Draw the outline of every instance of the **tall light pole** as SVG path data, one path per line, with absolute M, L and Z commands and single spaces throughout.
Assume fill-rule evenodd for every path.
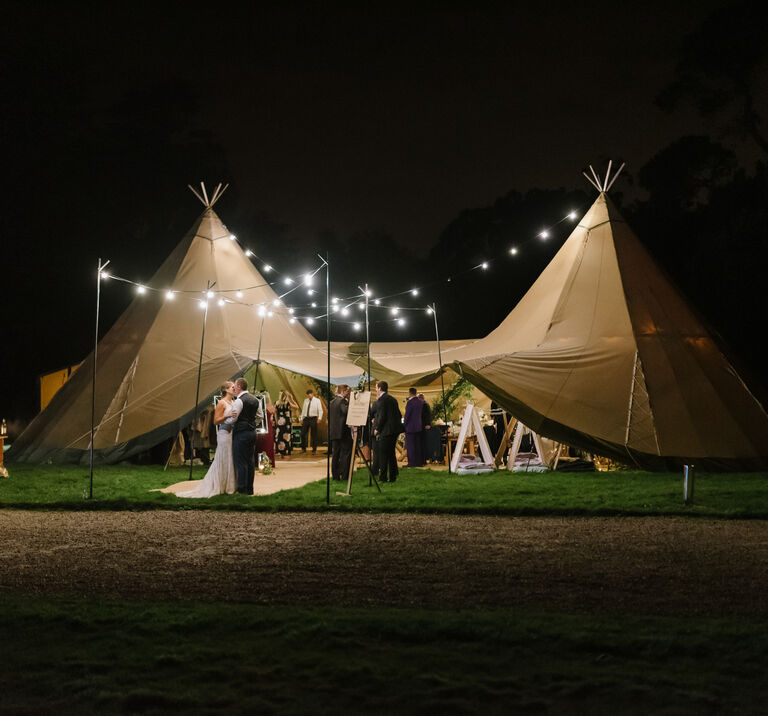
M 437 346 L 438 354 L 438 358 L 441 383 L 442 397 L 444 412 L 444 418 L 447 427 L 448 419 L 444 382 L 443 367 L 441 352 L 441 347 L 439 335 L 437 312 L 436 307 L 436 303 L 433 302 L 429 308 L 433 314 Z M 449 474 L 451 470 L 450 462 L 449 460 L 448 468 Z
M 194 440 L 194 429 L 197 422 L 201 376 L 203 354 L 208 311 L 210 297 L 207 295 L 215 284 L 208 280 L 206 289 L 204 305 L 204 312 L 201 336 L 201 345 L 198 364 L 197 384 L 192 426 L 190 432 L 190 462 L 189 479 L 192 480 L 193 472 L 194 448 L 193 444 Z
M 100 288 L 104 270 L 110 262 L 108 259 L 103 265 L 100 257 L 98 260 L 95 322 L 94 346 L 92 371 L 91 432 L 89 450 L 89 499 L 93 499 L 94 446 L 95 434 L 95 411 L 96 389 L 97 357 L 98 348 L 99 332 L 100 298 Z

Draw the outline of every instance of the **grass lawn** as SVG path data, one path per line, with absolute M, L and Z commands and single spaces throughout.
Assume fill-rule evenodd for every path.
M 74 601 L 31 601 L 7 596 L 0 601 L 0 713 L 276 713 L 506 713 L 522 711 L 569 713 L 759 713 L 764 707 L 768 686 L 762 675 L 768 652 L 765 623 L 749 619 L 560 614 L 513 610 L 481 611 L 432 611 L 413 609 L 362 609 L 275 607 L 248 605 L 153 604 Z
M 569 713 L 759 713 L 768 694 L 762 670 L 768 654 L 765 624 L 757 620 L 613 615 L 598 616 L 520 611 L 431 611 L 412 609 L 352 609 L 183 604 L 156 605 L 75 601 L 29 601 L 5 597 L 0 603 L 0 659 L 0 713 L 215 713 L 506 713 L 522 711 Z
M 488 475 L 460 476 L 432 470 L 402 469 L 397 483 L 382 485 L 382 494 L 369 485 L 366 471 L 357 471 L 350 498 L 335 496 L 340 483 L 331 484 L 331 504 L 327 507 L 325 480 L 267 496 L 250 497 L 241 495 L 219 496 L 206 500 L 189 500 L 151 491 L 187 479 L 188 467 L 163 470 L 161 466 L 116 465 L 96 468 L 94 480 L 94 500 L 88 500 L 88 467 L 10 465 L 11 478 L 0 480 L 0 507 L 34 509 L 208 509 L 269 511 L 344 510 L 360 512 L 404 512 L 514 515 L 680 515 L 768 519 L 768 475 L 764 473 L 726 474 L 697 474 L 694 505 L 685 507 L 682 500 L 681 474 L 675 473 L 622 472 L 598 473 L 512 473 L 504 471 Z M 201 478 L 205 471 L 198 467 L 195 474 Z

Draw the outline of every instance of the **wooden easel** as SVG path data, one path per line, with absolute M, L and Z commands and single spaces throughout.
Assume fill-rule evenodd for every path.
M 335 495 L 342 496 L 351 496 L 351 490 L 352 478 L 356 465 L 357 454 L 359 454 L 365 465 L 368 467 L 370 475 L 378 490 L 381 494 L 381 489 L 378 481 L 375 476 L 368 460 L 362 452 L 358 443 L 358 435 L 363 428 L 357 426 L 354 431 L 352 453 L 351 453 L 346 492 L 341 492 L 337 491 Z
M 494 463 L 496 468 L 500 467 L 502 463 L 506 449 L 510 446 L 512 433 L 518 421 L 515 419 L 508 420 L 506 412 L 503 412 L 503 418 L 505 427 L 505 431 L 495 456 Z
M 381 494 L 381 489 L 369 461 L 362 452 L 357 437 L 362 434 L 363 427 L 367 424 L 368 420 L 370 401 L 370 393 L 363 391 L 353 391 L 350 401 L 350 407 L 347 414 L 347 425 L 354 428 L 353 444 L 349 468 L 346 492 L 335 492 L 339 496 L 350 496 L 352 479 L 358 453 L 368 468 L 370 477 Z
M 455 473 L 457 469 L 464 445 L 469 434 L 470 426 L 474 429 L 480 451 L 484 461 L 490 464 L 494 462 L 494 457 L 491 452 L 488 442 L 476 411 L 476 407 L 473 403 L 468 403 L 463 417 L 459 434 L 457 441 L 455 450 L 451 459 L 451 472 Z
M 519 421 L 517 421 L 514 429 L 514 433 L 510 450 L 507 462 L 507 469 L 513 470 L 520 447 L 523 435 L 527 430 L 531 435 L 534 448 L 542 463 L 544 462 L 544 453 L 538 433 L 528 428 Z M 555 467 L 559 460 L 562 444 L 558 444 L 555 462 Z

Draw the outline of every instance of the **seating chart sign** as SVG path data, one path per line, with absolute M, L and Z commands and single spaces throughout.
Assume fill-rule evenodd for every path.
M 352 426 L 362 426 L 366 424 L 368 419 L 369 410 L 371 395 L 370 391 L 356 391 L 352 390 L 350 394 L 349 405 L 347 416 L 347 425 Z

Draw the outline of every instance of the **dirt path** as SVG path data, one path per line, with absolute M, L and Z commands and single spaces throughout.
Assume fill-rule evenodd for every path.
M 768 523 L 756 521 L 716 521 L 648 518 L 512 518 L 410 515 L 262 514 L 183 512 L 50 513 L 0 510 L 0 594 L 93 595 L 149 599 L 182 599 L 349 605 L 365 604 L 454 607 L 519 605 L 568 610 L 605 608 L 707 614 L 768 614 Z

